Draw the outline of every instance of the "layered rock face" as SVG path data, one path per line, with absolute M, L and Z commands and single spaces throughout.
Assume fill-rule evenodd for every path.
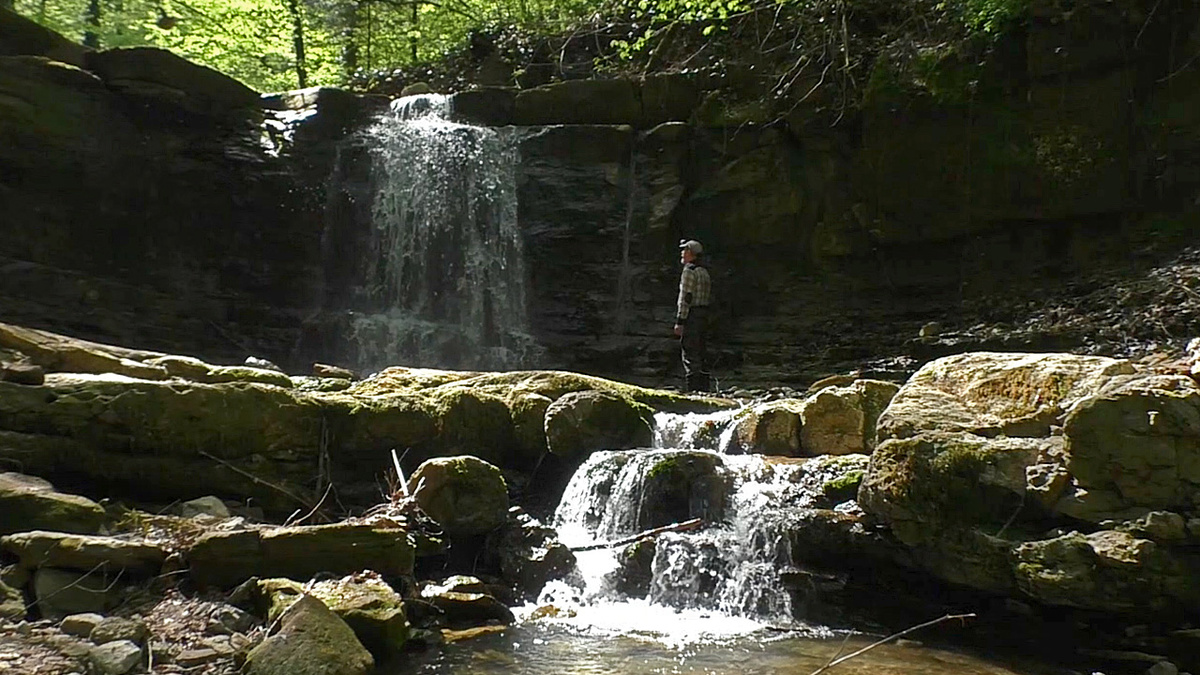
M 563 368 L 655 384 L 672 381 L 679 366 L 670 328 L 678 272 L 676 242 L 684 236 L 705 242 L 716 287 L 716 362 L 724 385 L 803 382 L 857 366 L 899 378 L 912 363 L 893 368 L 878 359 L 903 354 L 923 360 L 949 347 L 914 344 L 920 325 L 934 319 L 960 323 L 964 304 L 999 293 L 1009 296 L 1092 272 L 1161 260 L 1195 239 L 1189 223 L 1200 182 L 1194 158 L 1200 147 L 1200 70 L 1170 58 L 1197 50 L 1196 16 L 1182 12 L 1130 22 L 1102 5 L 1085 4 L 1066 21 L 1042 15 L 1006 37 L 983 65 L 962 65 L 951 55 L 934 58 L 920 83 L 881 62 L 863 94 L 862 108 L 832 127 L 827 101 L 765 101 L 771 83 L 749 74 L 652 76 L 640 81 L 572 81 L 529 90 L 481 89 L 453 97 L 454 115 L 476 123 L 519 128 L 518 213 L 527 259 L 530 325 L 544 355 L 530 366 Z M 0 303 L 8 320 L 104 340 L 228 362 L 255 353 L 287 366 L 342 358 L 372 233 L 370 151 L 350 137 L 380 106 L 375 99 L 322 89 L 260 99 L 234 81 L 152 49 L 89 53 L 43 35 L 18 41 L 0 65 L 0 205 L 6 224 Z M 1075 348 L 1086 335 L 1037 333 L 1010 347 Z M 293 117 L 286 142 L 264 141 L 262 121 L 278 107 Z

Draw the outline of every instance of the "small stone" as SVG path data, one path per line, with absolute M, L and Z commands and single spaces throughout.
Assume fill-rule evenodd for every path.
M 44 369 L 40 366 L 27 363 L 5 363 L 0 365 L 0 380 L 11 382 L 17 384 L 39 386 L 44 383 L 45 375 Z
M 929 322 L 924 324 L 919 331 L 919 336 L 923 338 L 930 338 L 938 336 L 943 331 L 941 324 L 937 322 Z
M 97 645 L 118 641 L 128 641 L 140 644 L 147 638 L 148 630 L 144 623 L 137 620 L 120 617 L 109 617 L 102 620 L 92 631 L 89 636 L 90 640 Z
M 1176 665 L 1169 661 L 1160 661 L 1145 671 L 1145 675 L 1179 675 L 1179 670 Z
M 216 635 L 228 635 L 236 633 L 244 633 L 252 627 L 255 621 L 254 617 L 245 611 L 229 605 L 224 605 L 213 610 L 206 628 L 206 632 Z
M 244 364 L 251 367 L 260 369 L 277 371 L 282 373 L 283 371 L 279 366 L 268 360 L 253 356 L 249 356 L 245 359 Z
M 88 638 L 92 632 L 106 617 L 95 613 L 82 613 L 80 614 L 75 614 L 65 617 L 60 624 L 60 629 L 66 634 L 84 638 Z
M 140 646 L 130 641 L 115 641 L 94 647 L 90 652 L 92 662 L 100 672 L 106 675 L 123 675 L 134 669 L 142 660 L 142 650 Z
M 230 517 L 230 512 L 222 500 L 214 496 L 209 495 L 181 503 L 179 511 L 180 515 L 186 518 L 191 518 L 203 515 L 224 519 Z
M 190 668 L 211 662 L 220 659 L 221 655 L 215 650 L 209 647 L 200 647 L 202 648 L 184 650 L 175 656 L 175 663 L 186 668 Z
M 358 379 L 355 373 L 348 369 L 327 364 L 315 363 L 313 366 L 313 375 L 317 377 L 356 380 Z

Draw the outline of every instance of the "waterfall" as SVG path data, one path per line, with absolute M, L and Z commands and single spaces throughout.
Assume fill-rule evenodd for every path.
M 505 369 L 527 365 L 536 358 L 537 346 L 528 329 L 523 246 L 517 223 L 516 171 L 519 157 L 514 137 L 507 131 L 448 122 L 448 98 L 440 95 L 419 95 L 394 100 L 391 111 L 364 132 L 371 149 L 373 182 L 371 258 L 366 265 L 361 304 L 371 309 L 352 316 L 352 341 L 358 350 L 358 364 L 365 372 L 389 365 L 460 368 Z

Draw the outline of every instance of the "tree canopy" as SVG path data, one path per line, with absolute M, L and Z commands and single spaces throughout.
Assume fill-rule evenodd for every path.
M 993 31 L 1025 10 L 1031 0 L 611 0 L 598 3 L 583 0 L 11 0 L 16 11 L 91 47 L 158 46 L 231 75 L 264 92 L 316 85 L 342 85 L 369 82 L 372 74 L 438 59 L 450 51 L 470 45 L 473 35 L 515 30 L 529 34 L 571 35 L 589 43 L 586 58 L 599 62 L 654 58 L 674 41 L 674 27 L 691 26 L 695 34 L 714 41 L 733 27 L 752 25 L 761 49 L 777 47 L 817 56 L 830 62 L 841 59 L 841 73 L 849 73 L 854 59 L 865 52 L 851 42 L 908 21 L 919 14 L 924 25 L 953 15 L 953 23 L 982 32 Z M 771 42 L 801 26 L 789 44 Z

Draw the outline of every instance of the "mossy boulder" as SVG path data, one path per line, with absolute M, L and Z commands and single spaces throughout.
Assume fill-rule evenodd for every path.
M 468 454 L 480 457 L 494 463 L 506 463 L 508 452 L 514 444 L 512 417 L 503 399 L 485 392 L 476 391 L 466 386 L 456 387 L 448 386 L 437 388 L 426 395 L 426 400 L 432 408 L 434 418 L 437 422 L 438 443 L 440 452 L 447 454 Z
M 257 591 L 268 622 L 273 623 L 300 597 L 307 594 L 321 601 L 350 627 L 363 645 L 378 661 L 393 656 L 402 650 L 410 633 L 402 598 L 396 591 L 379 577 L 371 574 L 357 574 L 339 579 L 304 584 L 290 579 L 265 579 L 257 582 Z
M 409 490 L 421 508 L 441 526 L 446 534 L 452 537 L 481 535 L 499 527 L 505 522 L 509 506 L 506 482 L 498 468 L 476 457 L 466 455 L 430 459 L 423 463 L 409 479 Z
M 565 459 L 580 461 L 595 450 L 625 449 L 647 447 L 653 442 L 652 409 L 622 396 L 600 391 L 591 390 L 564 394 L 548 407 L 545 418 L 545 427 L 549 451 Z
M 489 539 L 486 548 L 493 552 L 504 580 L 514 587 L 521 596 L 535 598 L 549 580 L 564 578 L 575 570 L 576 559 L 574 553 L 559 540 L 556 530 L 543 524 L 522 510 L 514 508 L 510 512 L 504 526 Z
M 0 548 L 17 557 L 24 568 L 33 569 L 45 566 L 84 572 L 121 573 L 128 576 L 143 577 L 157 575 L 166 557 L 165 549 L 153 544 L 104 536 L 68 534 L 56 532 L 30 531 L 10 535 L 0 538 Z
M 23 593 L 21 588 L 8 585 L 3 578 L 0 578 L 0 620 L 16 622 L 24 619 L 26 615 L 26 607 Z
M 533 467 L 548 451 L 548 446 L 545 428 L 545 415 L 553 400 L 546 396 L 535 392 L 521 392 L 513 395 L 509 403 L 512 419 L 516 451 L 514 459 L 519 468 Z
M 100 76 L 109 87 L 124 93 L 181 107 L 189 112 L 220 117 L 257 110 L 259 105 L 259 94 L 237 80 L 207 67 L 193 63 L 167 50 L 150 47 L 128 47 L 89 53 L 87 59 L 88 69 Z
M 34 477 L 13 473 L 0 473 L 0 535 L 32 530 L 45 530 L 70 533 L 87 534 L 96 533 L 105 519 L 104 508 L 85 497 L 57 492 L 50 483 Z
M 636 522 L 620 524 L 619 531 L 636 532 L 697 518 L 710 522 L 719 519 L 723 513 L 733 478 L 724 466 L 720 454 L 694 451 L 655 451 L 638 455 L 630 461 L 642 464 L 639 470 L 643 482 L 638 492 L 640 499 L 636 509 L 630 511 Z
M 1016 512 L 1026 516 L 1037 515 L 1033 505 L 1021 510 L 1027 483 L 1026 468 L 1037 463 L 1039 456 L 1046 456 L 1061 439 L 1005 438 L 991 439 L 964 433 L 929 432 L 914 437 L 884 441 L 873 453 L 858 492 L 858 502 L 867 513 L 887 524 L 901 541 L 910 546 L 937 541 L 948 528 L 988 525 L 999 529 Z
M 367 675 L 374 670 L 375 661 L 356 636 L 352 629 L 323 603 L 310 595 L 302 595 L 281 615 L 279 632 L 263 641 L 248 654 L 243 670 L 246 675 Z
M 633 82 L 626 80 L 569 80 L 522 91 L 517 94 L 512 121 L 514 125 L 527 126 L 570 124 L 624 124 L 635 125 L 641 123 L 642 113 L 639 93 Z

